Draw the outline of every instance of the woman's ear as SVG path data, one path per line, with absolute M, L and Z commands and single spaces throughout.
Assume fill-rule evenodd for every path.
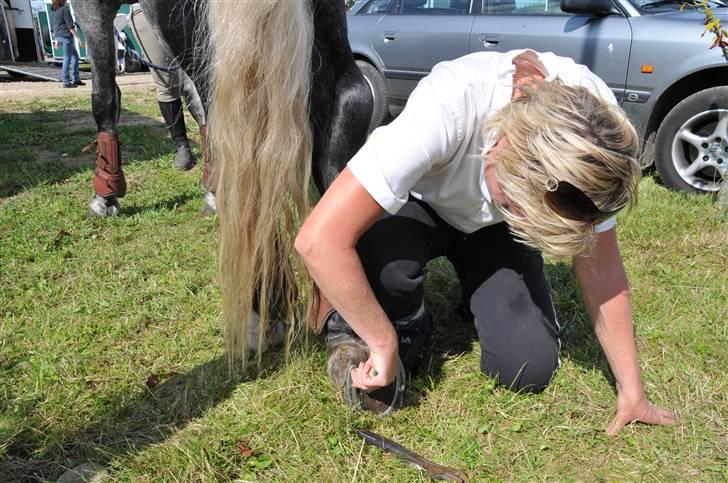
M 513 58 L 512 62 L 515 68 L 513 76 L 513 89 L 512 98 L 518 98 L 522 93 L 518 86 L 526 84 L 532 87 L 537 87 L 539 81 L 545 80 L 549 73 L 543 63 L 539 60 L 538 55 L 533 51 L 527 50 Z

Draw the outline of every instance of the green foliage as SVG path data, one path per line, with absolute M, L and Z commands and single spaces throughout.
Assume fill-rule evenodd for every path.
M 713 41 L 710 48 L 720 47 L 723 53 L 724 58 L 728 61 L 728 41 L 726 40 L 728 33 L 722 27 L 720 19 L 716 18 L 708 4 L 708 0 L 701 0 L 699 1 L 691 1 L 683 2 L 680 6 L 680 11 L 684 11 L 686 7 L 691 7 L 704 14 L 704 32 L 700 35 L 703 36 L 706 32 L 711 33 L 713 37 Z

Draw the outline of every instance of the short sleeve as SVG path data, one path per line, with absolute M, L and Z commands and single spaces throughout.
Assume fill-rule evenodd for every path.
M 464 113 L 468 108 L 465 93 L 452 93 L 446 89 L 434 87 L 440 84 L 428 77 L 421 81 L 411 95 L 404 110 L 391 124 L 376 129 L 366 143 L 348 164 L 350 171 L 376 201 L 388 212 L 394 214 L 407 202 L 410 190 L 419 179 L 432 168 L 448 160 L 458 147 L 464 136 Z
M 616 216 L 613 216 L 600 223 L 594 226 L 594 233 L 601 233 L 607 231 L 612 228 L 616 226 Z
M 68 7 L 64 7 L 64 20 L 66 24 L 69 29 L 74 29 L 75 27 L 71 13 Z

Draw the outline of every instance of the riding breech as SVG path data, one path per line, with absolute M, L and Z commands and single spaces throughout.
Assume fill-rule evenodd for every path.
M 481 348 L 480 370 L 512 389 L 537 392 L 546 387 L 559 363 L 559 330 L 540 254 L 515 240 L 504 223 L 486 227 L 468 235 L 450 226 L 425 203 L 412 199 L 395 215 L 386 215 L 375 223 L 358 241 L 357 250 L 373 292 L 391 320 L 399 320 L 416 311 L 422 304 L 424 292 L 425 264 L 435 258 L 443 255 L 451 261 L 461 283 L 464 297 L 475 324 Z
M 155 84 L 158 101 L 166 103 L 175 101 L 183 97 L 190 113 L 200 127 L 207 123 L 201 100 L 192 80 L 174 61 L 173 57 L 162 44 L 147 21 L 142 10 L 137 5 L 132 7 L 130 26 L 142 49 L 145 56 L 152 64 L 174 70 L 167 72 L 153 68 L 149 68 Z

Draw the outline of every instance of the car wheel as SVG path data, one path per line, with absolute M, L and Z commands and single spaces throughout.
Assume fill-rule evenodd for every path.
M 125 62 L 125 72 L 130 73 L 136 73 L 141 71 L 143 66 L 141 62 L 133 55 L 128 52 L 125 55 L 124 64 Z
M 707 193 L 719 191 L 721 180 L 728 175 L 728 87 L 714 87 L 697 92 L 679 103 L 669 112 L 658 129 L 656 140 L 656 166 L 663 183 L 670 188 L 678 190 Z
M 362 73 L 370 88 L 374 99 L 372 115 L 369 128 L 369 133 L 382 124 L 388 112 L 388 101 L 386 81 L 382 74 L 372 65 L 365 61 L 357 60 L 356 63 Z

